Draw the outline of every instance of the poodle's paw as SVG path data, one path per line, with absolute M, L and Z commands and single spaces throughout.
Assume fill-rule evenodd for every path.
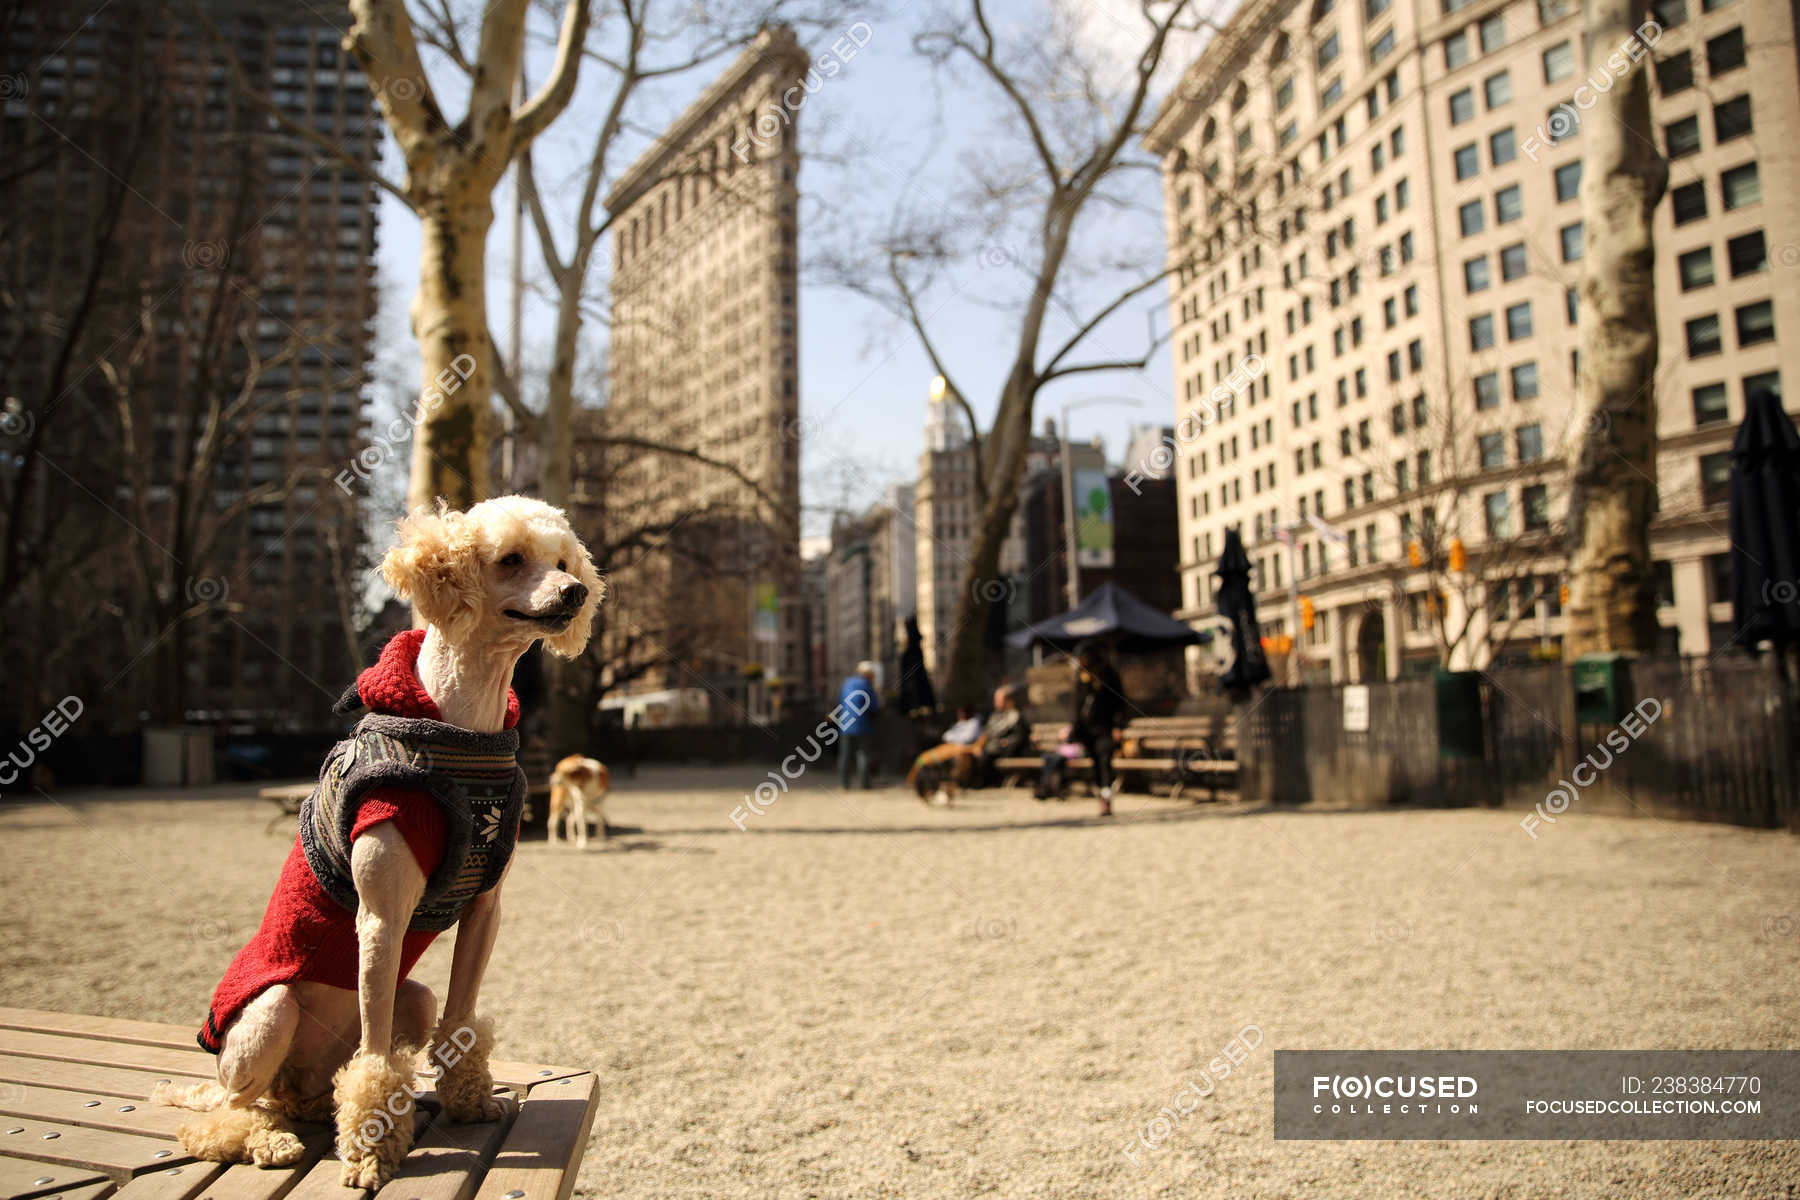
M 512 1107 L 505 1093 L 485 1096 L 460 1097 L 454 1106 L 446 1100 L 444 1106 L 445 1115 L 454 1122 L 463 1124 L 495 1122 L 505 1117 Z
M 413 1061 L 403 1054 L 385 1055 L 358 1053 L 340 1068 L 334 1080 L 337 1129 L 336 1148 L 341 1165 L 340 1180 L 344 1186 L 375 1189 L 389 1181 L 412 1145 L 415 1128 L 413 1094 Z
M 440 1021 L 429 1057 L 440 1066 L 436 1089 L 444 1114 L 456 1123 L 478 1123 L 498 1120 L 507 1113 L 507 1105 L 502 1098 L 496 1097 L 488 1063 L 493 1041 L 493 1023 L 486 1018 L 472 1017 L 462 1022 Z
M 265 1133 L 251 1137 L 247 1146 L 253 1163 L 260 1167 L 280 1167 L 293 1165 L 304 1157 L 307 1148 L 295 1133 L 281 1129 L 271 1129 Z

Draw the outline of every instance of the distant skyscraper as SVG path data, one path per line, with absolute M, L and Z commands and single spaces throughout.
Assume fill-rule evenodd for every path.
M 356 170 L 286 134 L 241 87 L 215 42 L 163 7 L 121 2 L 72 21 L 62 5 L 25 3 L 7 24 L 8 71 L 0 127 L 0 158 L 21 170 L 7 181 L 8 244 L 28 251 L 13 262 L 63 264 L 35 300 L 60 322 L 72 311 L 59 292 L 87 274 L 112 181 L 125 190 L 115 238 L 92 262 L 98 286 L 74 376 L 39 456 L 52 463 L 80 405 L 108 432 L 105 453 L 84 453 L 43 468 L 50 504 L 67 478 L 83 477 L 72 499 L 107 529 L 124 512 L 153 569 L 130 587 L 165 591 L 192 609 L 127 671 L 90 699 L 90 710 L 152 711 L 171 719 L 317 727 L 358 666 L 352 626 L 359 601 L 364 387 L 375 307 L 376 188 Z M 252 91 L 288 120 L 310 128 L 351 159 L 377 163 L 382 128 L 361 69 L 340 47 L 342 28 L 303 7 L 258 0 L 209 0 L 204 10 Z M 6 386 L 24 396 L 50 379 L 35 339 L 26 340 Z M 117 462 L 129 407 L 132 461 Z
M 755 487 L 726 472 L 669 455 L 637 454 L 603 484 L 613 504 L 630 503 L 638 520 L 668 529 L 668 551 L 616 575 L 610 597 L 614 622 L 670 629 L 668 662 L 637 685 L 641 689 L 704 686 L 719 700 L 721 720 L 767 715 L 777 685 L 805 673 L 798 549 L 799 466 L 797 238 L 798 161 L 793 112 L 781 99 L 807 67 L 791 30 L 775 27 L 761 34 L 622 177 L 605 202 L 614 217 L 609 422 L 614 433 L 685 447 L 735 466 Z

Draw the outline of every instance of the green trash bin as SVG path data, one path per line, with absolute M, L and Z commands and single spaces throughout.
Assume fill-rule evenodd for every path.
M 1575 718 L 1578 725 L 1598 724 L 1603 725 L 1618 724 L 1629 710 L 1633 701 L 1628 657 L 1622 652 L 1608 652 L 1580 656 L 1572 665 L 1572 678 L 1575 697 Z
M 1440 759 L 1482 759 L 1484 752 L 1484 736 L 1479 673 L 1472 671 L 1455 672 L 1438 670 L 1434 677 Z

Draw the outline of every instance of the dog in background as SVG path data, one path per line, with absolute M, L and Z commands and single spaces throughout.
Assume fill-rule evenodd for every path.
M 549 798 L 547 832 L 549 841 L 554 844 L 563 838 L 572 841 L 578 850 L 585 849 L 588 839 L 588 821 L 591 814 L 597 826 L 597 835 L 602 841 L 608 836 L 603 804 L 609 790 L 609 774 L 606 767 L 596 759 L 572 754 L 559 761 L 552 772 Z M 568 831 L 559 838 L 559 823 L 568 822 Z

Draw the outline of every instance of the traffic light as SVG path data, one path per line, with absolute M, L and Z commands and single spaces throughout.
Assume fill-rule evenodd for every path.
M 1299 600 L 1300 620 L 1301 625 L 1304 630 L 1311 631 L 1315 625 L 1316 617 L 1314 604 L 1311 598 L 1303 595 Z
M 1559 593 L 1560 605 L 1566 608 L 1569 602 L 1569 585 L 1565 582 L 1560 585 Z
M 1423 550 L 1419 541 L 1415 538 L 1407 544 L 1407 556 L 1409 565 L 1416 568 L 1423 565 Z
M 1448 550 L 1448 566 L 1450 571 L 1459 573 L 1465 571 L 1467 564 L 1467 556 L 1465 547 L 1460 538 L 1452 538 Z

